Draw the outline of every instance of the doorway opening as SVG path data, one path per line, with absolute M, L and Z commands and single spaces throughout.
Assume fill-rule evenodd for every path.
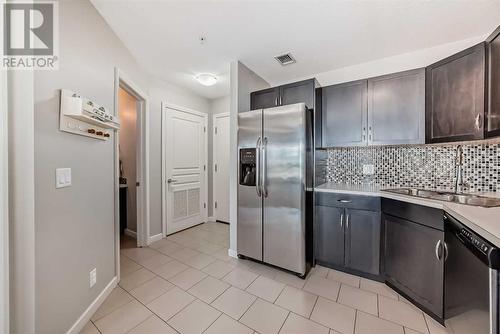
M 120 248 L 129 248 L 137 246 L 137 190 L 138 180 L 137 175 L 138 155 L 137 144 L 140 131 L 138 128 L 138 117 L 140 105 L 140 101 L 133 95 L 120 85 L 118 96 L 118 107 L 120 123 L 119 150 L 119 196 L 120 218 Z
M 115 68 L 115 115 L 120 115 L 121 128 L 115 137 L 115 259 L 116 275 L 120 280 L 120 240 L 123 240 L 126 247 L 143 247 L 148 245 L 150 241 L 149 234 L 149 144 L 149 98 L 121 69 Z M 122 211 L 127 219 L 120 224 Z M 122 192 L 122 203 L 120 203 L 120 192 Z M 123 238 L 120 235 L 123 230 Z

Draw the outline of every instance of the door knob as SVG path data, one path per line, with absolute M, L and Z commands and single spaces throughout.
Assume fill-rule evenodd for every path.
M 167 183 L 170 183 L 168 184 L 173 183 L 177 182 L 177 180 L 169 178 L 167 181 Z

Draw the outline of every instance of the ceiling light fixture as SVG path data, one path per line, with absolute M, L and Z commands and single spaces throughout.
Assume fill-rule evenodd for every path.
M 211 86 L 217 83 L 218 79 L 215 75 L 208 73 L 204 73 L 197 75 L 195 78 L 199 83 L 205 86 Z

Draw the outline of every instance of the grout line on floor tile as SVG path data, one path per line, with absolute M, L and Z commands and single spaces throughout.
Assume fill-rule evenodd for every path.
M 285 289 L 286 289 L 287 285 L 283 283 L 281 283 L 285 285 L 284 286 L 277 297 L 276 298 L 273 303 L 274 304 L 276 304 L 277 301 L 282 294 Z M 278 282 L 280 281 L 275 281 Z
M 150 319 L 150 318 L 155 316 L 155 314 L 153 313 L 144 320 L 139 323 L 135 326 L 129 330 L 128 329 L 127 333 L 133 330 L 138 327 L 145 322 Z
M 428 322 L 426 315 L 426 313 L 425 315 L 422 311 L 423 318 L 424 316 L 424 321 L 426 325 L 427 331 L 429 333 L 431 333 Z
M 277 333 L 280 333 L 284 325 L 288 319 L 290 314 L 291 313 L 293 312 L 289 311 L 288 312 L 288 313 L 284 321 L 280 327 L 280 328 Z
M 309 315 L 308 319 L 310 319 L 315 308 L 319 299 L 319 296 L 315 295 L 316 296 L 316 300 L 315 301 L 312 309 Z
M 211 323 L 210 324 L 205 330 L 203 330 L 202 334 L 206 332 L 223 314 L 225 315 L 225 313 L 221 312 L 222 311 L 216 310 L 220 312 L 220 315 Z M 211 308 L 210 304 L 206 304 L 209 305 Z
M 88 321 L 93 324 L 93 325 L 100 334 L 102 334 L 102 333 L 95 323 L 94 321 L 90 320 Z
M 359 310 L 355 309 L 355 317 L 354 322 L 353 333 L 357 332 L 356 331 L 357 318 Z
M 245 311 L 237 320 L 239 323 L 240 321 L 240 319 L 243 318 L 243 317 L 250 309 L 256 302 L 258 300 L 259 300 L 258 296 L 252 303 Z

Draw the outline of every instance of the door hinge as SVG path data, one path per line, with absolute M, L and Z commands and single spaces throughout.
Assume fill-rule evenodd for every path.
M 204 203 L 204 208 L 206 208 L 206 203 Z
M 215 172 L 219 171 L 218 170 L 218 167 L 216 163 L 215 165 Z
M 215 209 L 217 209 L 217 201 L 215 201 Z
M 215 127 L 215 134 L 217 134 L 217 127 Z

